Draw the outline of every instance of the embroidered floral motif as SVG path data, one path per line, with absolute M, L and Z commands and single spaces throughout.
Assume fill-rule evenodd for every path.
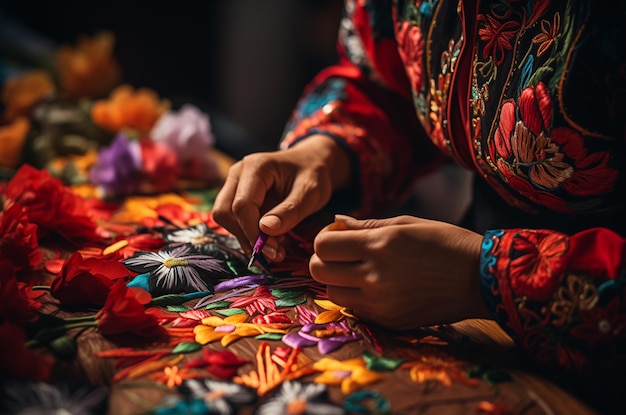
M 185 245 L 171 250 L 165 250 L 157 252 L 140 252 L 122 262 L 131 270 L 140 273 L 151 273 L 150 282 L 150 289 L 153 294 L 204 291 L 211 291 L 213 287 L 212 278 L 230 275 L 230 273 L 221 260 L 206 255 L 193 252 L 190 246 Z
M 324 372 L 313 380 L 317 383 L 332 385 L 341 385 L 341 390 L 344 395 L 348 395 L 366 385 L 382 380 L 385 377 L 381 374 L 367 369 L 365 361 L 361 357 L 342 361 L 329 358 L 323 358 L 317 361 L 313 365 L 313 369 Z
M 617 176 L 617 171 L 608 165 L 610 155 L 606 152 L 588 153 L 584 146 L 583 137 L 575 131 L 564 127 L 551 129 L 553 114 L 553 106 L 547 87 L 541 82 L 535 87 L 528 87 L 523 90 L 516 105 L 512 99 L 504 102 L 500 115 L 499 126 L 490 147 L 491 156 L 496 162 L 500 172 L 512 187 L 531 200 L 559 212 L 572 212 L 573 208 L 567 205 L 564 199 L 558 195 L 559 189 L 573 196 L 586 197 L 599 196 L 607 193 L 613 189 Z
M 281 414 L 294 415 L 298 414 L 323 415 L 340 415 L 346 413 L 342 408 L 329 402 L 327 396 L 327 390 L 325 385 L 308 383 L 303 383 L 295 381 L 287 381 L 282 383 L 279 391 L 270 399 L 261 405 L 257 411 L 257 415 L 268 415 Z
M 397 34 L 398 48 L 400 56 L 403 61 L 414 92 L 419 92 L 424 84 L 423 52 L 424 48 L 424 41 L 420 27 L 415 25 L 408 21 L 404 21 L 400 29 Z
M 541 56 L 554 44 L 556 36 L 557 36 L 560 30 L 560 24 L 561 22 L 560 13 L 555 13 L 553 18 L 553 22 L 551 23 L 547 20 L 541 20 L 541 26 L 542 32 L 534 37 L 532 40 L 532 44 L 538 44 L 537 56 Z
M 570 274 L 565 278 L 566 286 L 560 286 L 555 295 L 555 299 L 552 303 L 551 307 L 551 311 L 553 318 L 552 324 L 558 327 L 561 327 L 570 322 L 574 314 L 579 310 L 588 310 L 593 308 L 596 304 L 599 298 L 597 288 L 589 281 L 581 276 Z
M 519 32 L 520 23 L 510 19 L 499 21 L 496 17 L 489 15 L 479 15 L 477 19 L 481 26 L 478 30 L 478 34 L 483 41 L 487 42 L 483 50 L 483 58 L 488 59 L 491 55 L 498 66 L 504 62 L 506 50 L 513 50 L 512 41 Z

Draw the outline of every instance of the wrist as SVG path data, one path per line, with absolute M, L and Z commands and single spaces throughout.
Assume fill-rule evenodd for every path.
M 328 169 L 333 190 L 344 188 L 350 184 L 351 178 L 351 173 L 350 158 L 346 150 L 339 145 L 334 139 L 326 135 L 320 134 L 314 134 L 298 142 L 293 148 L 303 152 L 309 156 L 313 154 L 320 159 L 324 167 Z

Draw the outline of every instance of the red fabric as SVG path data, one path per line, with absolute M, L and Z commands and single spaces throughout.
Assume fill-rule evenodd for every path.
M 582 273 L 596 279 L 603 279 L 607 278 L 615 280 L 626 271 L 626 240 L 616 233 L 605 228 L 594 228 L 577 233 L 569 238 L 570 247 L 563 259 L 568 266 L 571 272 Z

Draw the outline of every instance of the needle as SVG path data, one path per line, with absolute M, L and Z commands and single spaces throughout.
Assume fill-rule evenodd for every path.
M 263 254 L 261 252 L 268 238 L 268 235 L 262 232 L 261 232 L 254 245 L 252 253 L 250 259 L 248 263 L 248 268 L 251 268 L 256 262 L 265 273 L 272 274 L 269 270 L 269 265 Z

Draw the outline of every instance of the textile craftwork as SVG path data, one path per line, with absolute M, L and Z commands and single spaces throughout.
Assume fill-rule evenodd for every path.
M 59 77 L 73 86 L 55 85 L 44 72 L 26 73 L 6 84 L 3 96 L 5 107 L 4 139 L 20 142 L 11 156 L 3 146 L 4 168 L 14 169 L 3 182 L 0 233 L 0 359 L 2 382 L 0 412 L 64 410 L 73 413 L 165 414 L 192 413 L 368 413 L 451 411 L 498 413 L 484 408 L 501 408 L 500 413 L 544 413 L 541 397 L 530 398 L 525 387 L 500 369 L 482 365 L 487 360 L 466 354 L 464 336 L 447 327 L 426 328 L 411 335 L 384 333 L 363 325 L 341 306 L 326 300 L 325 290 L 304 273 L 311 246 L 297 232 L 290 236 L 288 260 L 267 270 L 249 266 L 236 239 L 213 221 L 210 210 L 218 178 L 211 148 L 212 138 L 206 115 L 189 105 L 174 113 L 154 92 L 125 86 L 115 88 L 108 99 L 96 98 L 86 104 L 72 99 L 87 92 L 66 73 Z M 84 39 L 75 54 L 86 54 L 104 65 L 117 65 L 109 55 L 111 36 Z M 59 113 L 74 119 L 70 132 L 59 127 Z M 21 136 L 20 122 L 31 127 L 28 140 Z M 80 130 L 80 147 L 68 145 Z M 71 47 L 59 59 L 71 59 Z M 112 78 L 93 75 L 101 81 L 112 82 Z M 30 155 L 31 148 L 37 148 L 36 157 Z M 94 64 L 95 72 L 106 69 Z

